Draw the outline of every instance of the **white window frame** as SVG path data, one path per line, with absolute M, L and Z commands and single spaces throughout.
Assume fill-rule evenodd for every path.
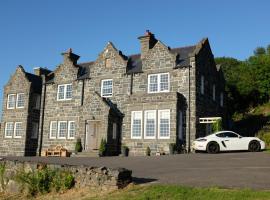
M 101 81 L 101 96 L 104 97 L 112 97 L 113 95 L 113 79 L 105 79 Z M 112 93 L 108 95 L 104 95 L 103 92 L 104 81 L 105 83 L 107 81 L 111 81 L 112 83 Z
M 156 120 L 157 122 L 156 110 L 145 110 L 144 113 L 144 139 L 156 139 L 157 129 L 156 125 L 157 126 Z M 155 117 L 154 120 L 155 121 L 154 132 L 155 133 L 154 136 L 146 136 L 146 126 L 147 122 L 146 124 L 147 118 L 147 113 L 150 113 L 153 112 Z
M 7 101 L 7 109 L 15 109 L 16 105 L 16 94 L 8 94 Z M 14 101 L 14 106 L 13 107 L 9 107 L 10 96 L 15 96 Z
M 131 139 L 142 139 L 143 131 L 143 112 L 141 111 L 132 111 L 131 114 Z M 140 136 L 133 136 L 133 125 L 134 117 L 135 113 L 139 113 L 140 114 L 141 126 L 141 132 Z
M 166 109 L 162 110 L 158 110 L 158 139 L 170 139 L 170 127 L 171 129 L 170 121 L 171 123 L 170 116 L 170 109 Z M 160 136 L 160 126 L 161 112 L 169 112 L 169 135 L 167 136 Z
M 112 139 L 116 140 L 117 138 L 117 127 L 118 129 L 117 124 L 116 122 L 113 123 L 112 132 Z
M 76 125 L 75 121 L 68 121 L 68 139 L 74 139 L 76 134 Z M 72 138 L 70 135 L 70 129 L 71 123 L 74 123 L 74 135 Z
M 14 122 L 6 122 L 5 125 L 5 138 L 12 138 L 13 137 L 14 129 Z M 9 136 L 7 136 L 7 126 L 8 124 L 12 124 L 13 127 L 11 131 L 13 133 Z
M 170 73 L 166 72 L 168 73 L 149 74 L 148 77 L 148 93 L 165 93 L 170 91 Z M 161 77 L 160 79 L 161 75 L 165 75 L 164 74 L 168 75 L 168 90 L 164 90 L 162 91 L 161 92 L 160 87 L 161 81 L 160 83 Z M 157 76 L 157 91 L 150 91 L 150 77 L 153 76 Z
M 19 93 L 17 94 L 16 103 L 16 108 L 24 108 L 25 102 L 25 94 L 23 93 Z M 18 106 L 18 102 L 20 94 L 21 95 L 23 95 L 23 106 Z
M 16 134 L 16 130 L 17 130 L 16 126 L 17 124 L 21 124 L 21 128 L 23 123 L 21 122 L 15 122 L 14 125 L 14 138 L 22 138 L 21 134 L 20 136 L 17 136 Z M 23 127 L 22 130 L 20 131 L 23 131 Z
M 57 92 L 57 101 L 62 101 L 71 100 L 73 97 L 73 88 L 72 84 L 61 84 L 62 85 L 58 85 Z M 67 86 L 70 86 L 71 85 L 72 89 L 72 97 L 71 98 L 67 98 L 66 96 L 67 92 Z M 59 99 L 59 88 L 61 87 L 64 86 L 64 98 L 63 99 Z
M 58 134 L 58 122 L 56 121 L 51 121 L 50 124 L 50 131 L 49 138 L 52 139 L 56 139 L 56 138 Z M 56 135 L 54 136 L 52 136 L 52 123 L 56 123 Z
M 57 138 L 60 139 L 66 139 L 67 138 L 68 130 L 68 122 L 66 121 L 58 121 L 58 125 L 57 128 L 58 126 L 57 134 Z M 64 137 L 60 137 L 60 124 L 62 123 L 66 123 L 66 135 Z
M 200 82 L 200 91 L 203 96 L 204 93 L 205 85 L 204 81 L 205 82 L 203 74 L 200 79 L 201 79 Z
M 32 122 L 31 138 L 32 139 L 37 139 L 38 137 L 39 127 L 39 123 L 37 122 Z
M 213 101 L 216 101 L 216 86 L 217 85 L 213 84 L 213 92 L 212 90 L 213 94 Z

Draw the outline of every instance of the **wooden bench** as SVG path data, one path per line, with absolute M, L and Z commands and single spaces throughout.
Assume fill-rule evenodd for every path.
M 66 157 L 68 156 L 68 152 L 67 149 L 66 149 L 60 145 L 56 145 L 58 146 L 53 146 L 49 148 L 45 151 L 45 156 L 48 157 Z

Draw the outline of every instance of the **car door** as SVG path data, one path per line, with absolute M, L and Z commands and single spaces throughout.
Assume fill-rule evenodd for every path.
M 239 135 L 232 132 L 224 132 L 224 136 L 223 140 L 227 150 L 229 151 L 236 150 L 242 150 L 242 146 L 244 146 L 240 143 L 242 143 L 241 139 L 242 139 Z

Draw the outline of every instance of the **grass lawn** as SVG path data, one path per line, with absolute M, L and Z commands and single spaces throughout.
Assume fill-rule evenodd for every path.
M 5 195 L 0 193 L 0 199 L 19 200 L 24 199 L 55 200 L 97 200 L 270 200 L 270 191 L 258 191 L 246 189 L 239 190 L 235 189 L 224 189 L 212 187 L 210 188 L 199 188 L 182 186 L 166 185 L 132 185 L 132 184 L 124 189 L 112 192 L 108 192 L 94 189 L 95 188 L 72 189 L 61 194 L 57 193 L 51 193 L 43 195 L 39 195 L 35 197 L 28 197 L 22 194 L 18 195 Z

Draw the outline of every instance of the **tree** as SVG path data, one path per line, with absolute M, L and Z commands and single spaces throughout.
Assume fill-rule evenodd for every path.
M 257 47 L 254 51 L 254 55 L 257 56 L 261 55 L 266 54 L 266 51 L 264 47 Z

